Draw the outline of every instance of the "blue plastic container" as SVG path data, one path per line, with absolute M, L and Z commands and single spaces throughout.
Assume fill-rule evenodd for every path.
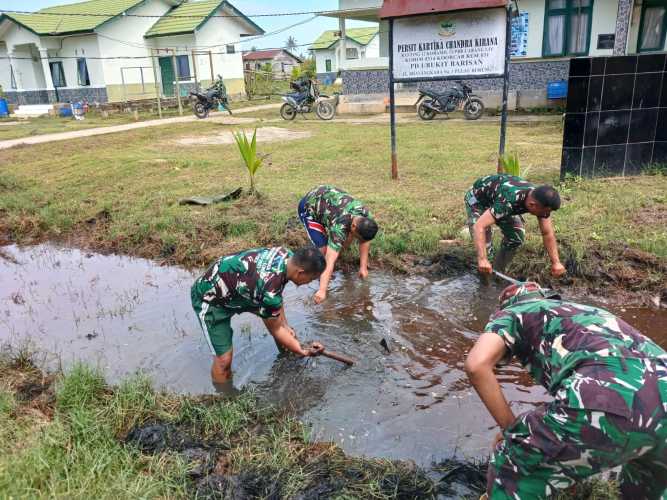
M 3 98 L 0 98 L 0 117 L 4 117 L 9 115 L 9 110 L 7 100 Z
M 62 117 L 69 117 L 73 116 L 72 110 L 70 106 L 64 106 L 59 109 L 59 115 Z
M 565 80 L 561 80 L 557 81 L 553 81 L 547 82 L 547 99 L 559 99 L 566 98 L 567 96 L 568 82 Z

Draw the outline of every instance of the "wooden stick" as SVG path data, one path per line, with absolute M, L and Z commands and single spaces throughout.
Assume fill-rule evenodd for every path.
M 326 351 L 326 350 L 321 353 L 321 355 L 335 360 L 344 363 L 349 366 L 350 366 L 354 365 L 355 361 L 353 359 L 331 351 Z

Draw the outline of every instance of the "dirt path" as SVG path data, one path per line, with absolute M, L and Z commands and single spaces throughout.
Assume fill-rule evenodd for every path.
M 180 123 L 195 122 L 200 120 L 193 115 L 170 118 L 151 120 L 141 122 L 81 130 L 40 135 L 2 141 L 0 141 L 0 149 L 6 149 L 20 145 L 28 145 L 45 143 L 79 138 L 113 133 L 144 128 Z M 234 125 L 237 124 L 243 124 L 255 121 L 255 119 L 230 116 L 226 113 L 217 113 L 212 114 L 210 120 L 218 123 Z M 248 107 L 234 111 L 235 115 L 249 113 L 271 109 L 279 108 L 281 104 L 279 103 L 268 104 Z

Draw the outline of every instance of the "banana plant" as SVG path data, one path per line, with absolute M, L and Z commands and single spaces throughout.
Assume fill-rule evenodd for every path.
M 256 146 L 256 137 L 257 129 L 255 128 L 252 138 L 250 142 L 243 129 L 232 133 L 239 149 L 240 154 L 248 171 L 250 179 L 250 194 L 257 195 L 255 180 L 255 175 L 257 171 L 262 165 L 265 159 L 269 155 L 262 155 L 257 153 Z

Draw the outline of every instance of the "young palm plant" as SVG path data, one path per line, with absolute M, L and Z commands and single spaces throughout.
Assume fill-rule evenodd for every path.
M 520 176 L 521 174 L 520 162 L 519 161 L 518 154 L 515 152 L 509 154 L 505 154 L 500 157 L 500 163 L 504 173 L 514 176 Z
M 256 137 L 257 129 L 255 128 L 252 138 L 250 142 L 243 129 L 232 133 L 239 149 L 240 154 L 248 171 L 250 180 L 250 194 L 255 196 L 259 195 L 256 189 L 255 176 L 257 171 L 262 165 L 268 155 L 262 155 L 257 153 L 256 146 Z

